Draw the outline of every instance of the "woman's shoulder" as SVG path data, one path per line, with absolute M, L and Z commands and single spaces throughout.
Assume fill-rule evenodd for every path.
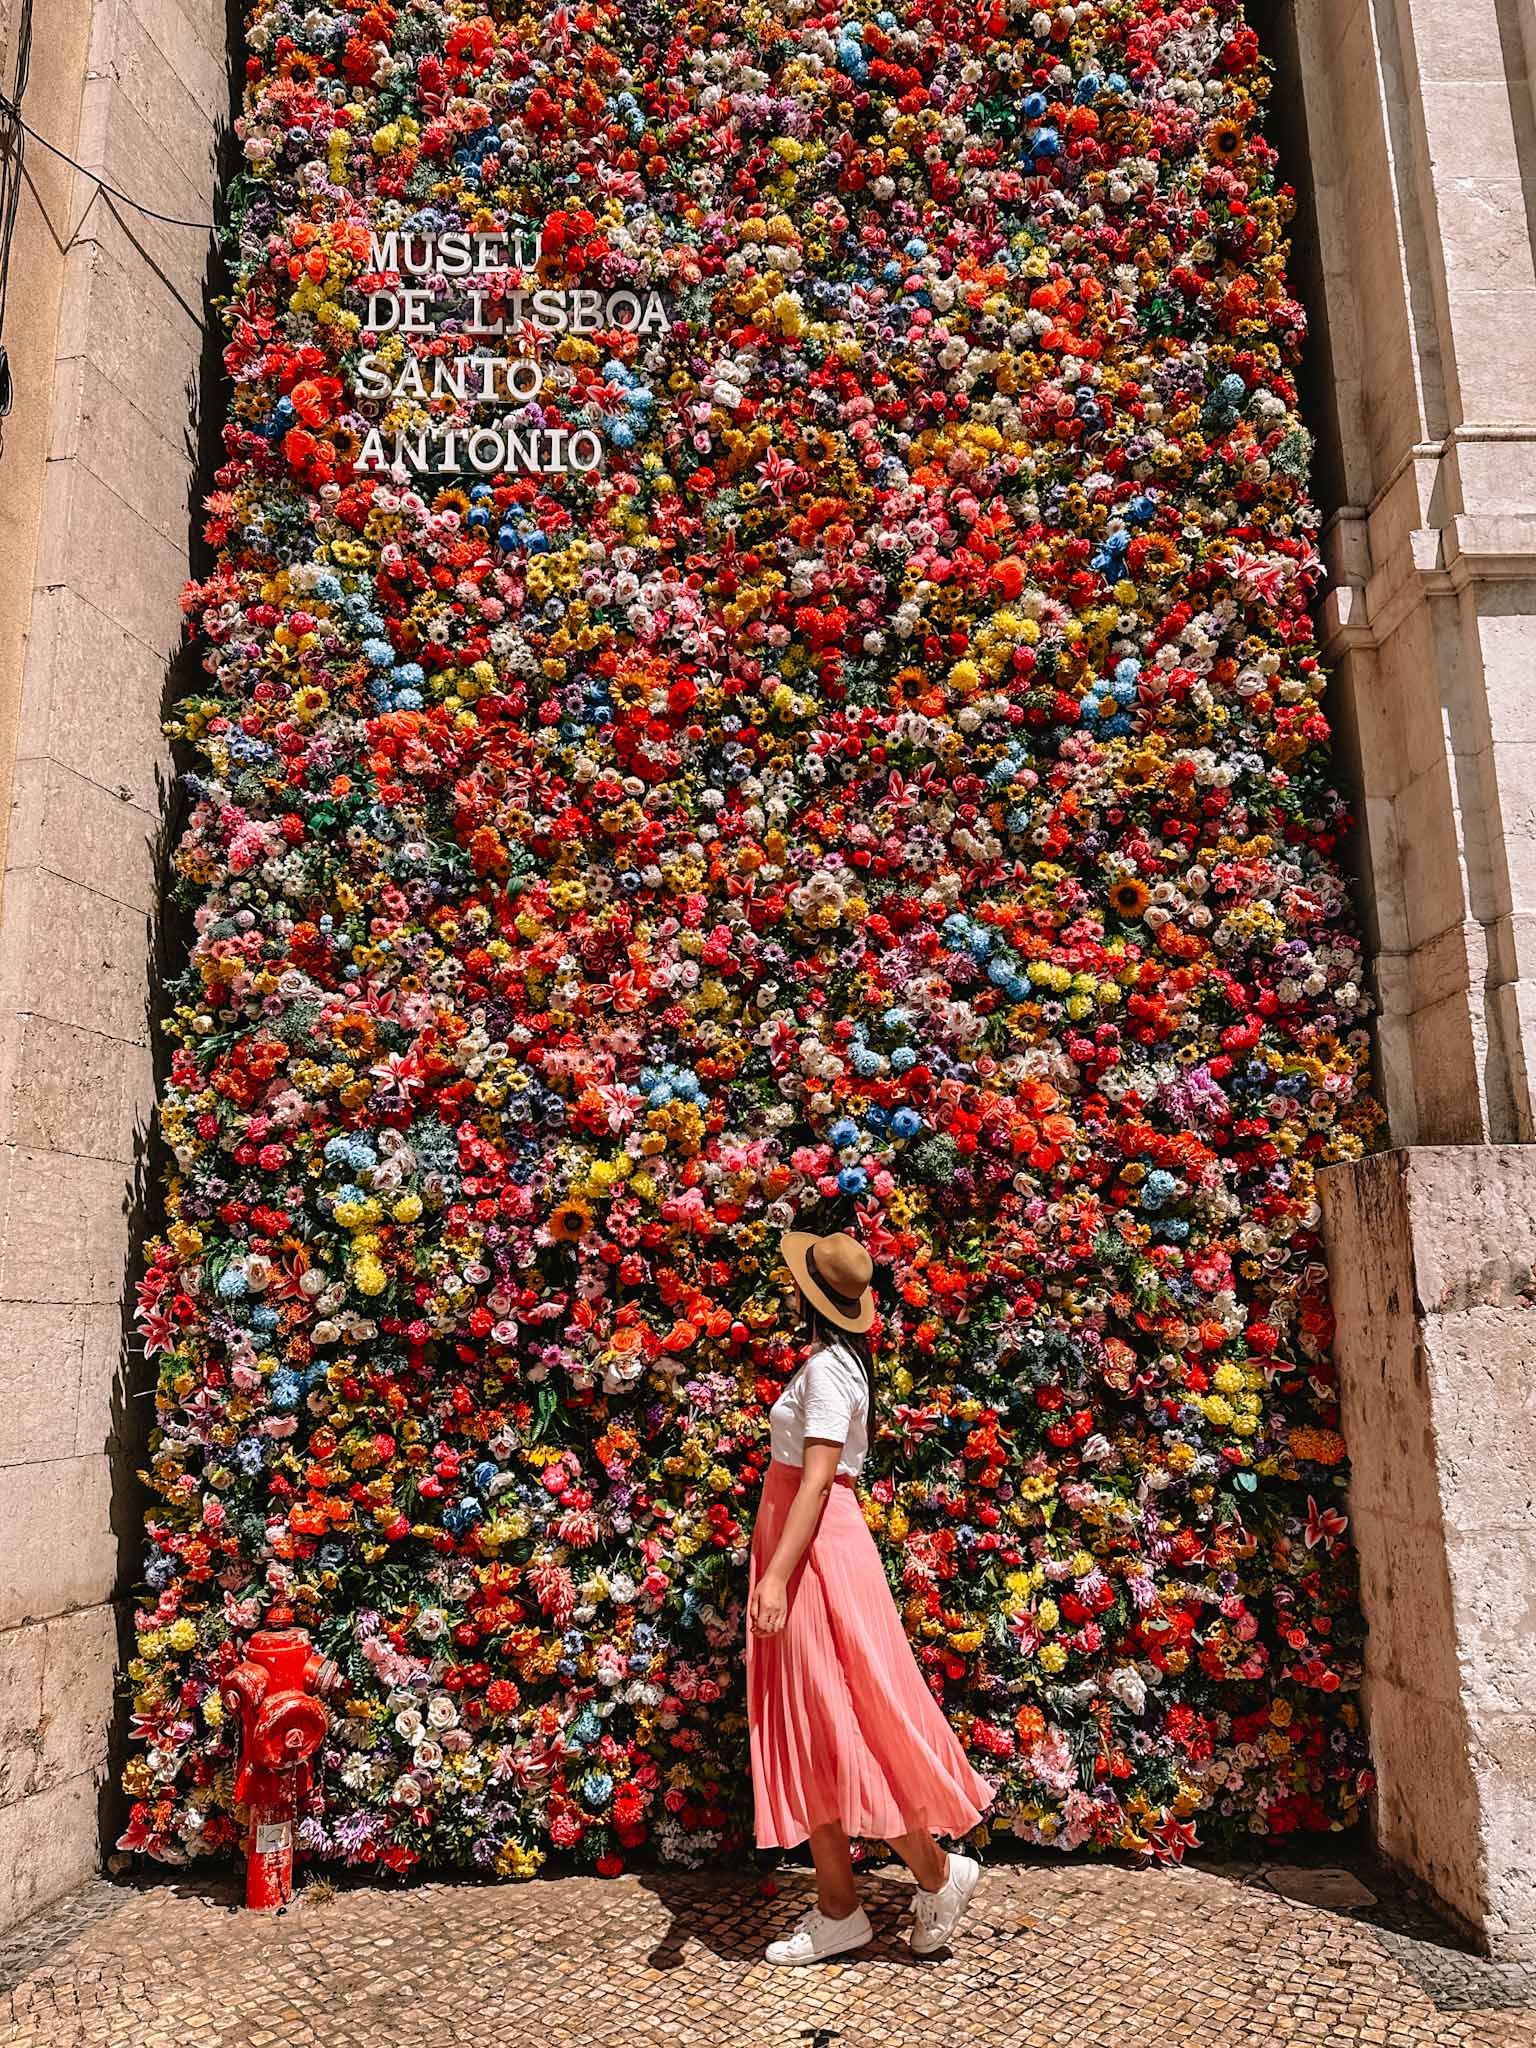
M 826 1343 L 813 1350 L 806 1362 L 808 1372 L 813 1368 L 835 1373 L 852 1381 L 861 1392 L 867 1391 L 867 1377 L 861 1361 L 851 1350 L 835 1343 Z

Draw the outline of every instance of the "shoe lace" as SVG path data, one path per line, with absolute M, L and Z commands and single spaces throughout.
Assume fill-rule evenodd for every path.
M 931 1928 L 938 1920 L 941 1910 L 942 1887 L 938 1891 L 918 1890 L 915 1911 L 917 1922 L 925 1928 Z

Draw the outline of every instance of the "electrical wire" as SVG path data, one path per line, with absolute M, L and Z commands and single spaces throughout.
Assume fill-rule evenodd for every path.
M 32 32 L 32 0 L 24 0 L 19 20 L 14 90 L 6 108 L 13 109 L 17 127 L 10 140 L 10 146 L 0 150 L 0 335 L 3 329 L 12 244 L 24 172 L 25 144 L 19 111 L 30 75 Z M 12 408 L 14 388 L 5 344 L 0 340 L 0 420 L 8 416 Z
M 36 143 L 89 179 L 102 191 L 136 211 L 162 223 L 208 232 L 215 232 L 214 223 L 203 220 L 192 220 L 165 214 L 131 197 L 55 145 L 31 127 L 22 117 L 17 100 L 0 93 L 0 113 L 5 114 Z
M 10 95 L 0 91 L 0 337 L 3 331 L 11 255 L 20 196 L 24 181 L 27 138 L 92 182 L 99 192 L 142 215 L 164 224 L 213 234 L 215 223 L 169 215 L 132 197 L 84 165 L 33 128 L 21 112 L 31 70 L 33 0 L 21 0 L 14 82 Z M 15 390 L 6 348 L 0 338 L 0 420 L 10 414 Z

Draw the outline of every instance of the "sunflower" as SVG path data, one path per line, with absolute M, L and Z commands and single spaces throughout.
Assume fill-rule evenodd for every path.
M 1110 905 L 1122 919 L 1131 920 L 1140 918 L 1150 900 L 1150 892 L 1146 885 L 1135 877 L 1127 876 L 1122 878 L 1111 887 L 1109 894 Z
M 1240 124 L 1228 117 L 1216 122 L 1207 133 L 1207 147 L 1212 155 L 1222 161 L 1230 161 L 1238 155 L 1244 144 L 1244 131 Z
M 330 1028 L 333 1042 L 354 1051 L 371 1051 L 375 1044 L 375 1030 L 373 1018 L 367 1012 L 351 1011 L 332 1021 Z
M 592 1224 L 592 1211 L 579 1201 L 570 1200 L 560 1203 L 551 1213 L 548 1226 L 550 1237 L 556 1241 L 577 1242 Z

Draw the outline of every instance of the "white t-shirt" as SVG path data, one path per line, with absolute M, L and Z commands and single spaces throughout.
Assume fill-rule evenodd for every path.
M 837 1473 L 857 1477 L 868 1449 L 869 1389 L 864 1367 L 852 1350 L 835 1342 L 815 1350 L 790 1380 L 770 1411 L 771 1449 L 774 1460 L 797 1468 L 803 1466 L 806 1437 L 843 1443 L 837 1467 Z

